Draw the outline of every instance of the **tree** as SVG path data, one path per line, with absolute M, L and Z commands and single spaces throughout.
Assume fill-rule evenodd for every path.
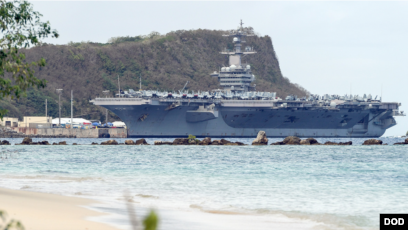
M 35 46 L 40 44 L 40 40 L 49 36 L 56 38 L 60 35 L 56 30 L 51 30 L 50 23 L 40 21 L 42 14 L 33 10 L 32 5 L 26 1 L 13 0 L 9 1 L 5 0 L 0 0 L 0 28 L 1 32 L 0 45 L 0 99 L 10 95 L 13 98 L 19 98 L 24 94 L 29 87 L 45 88 L 47 81 L 39 79 L 34 76 L 35 71 L 32 69 L 36 66 L 46 66 L 46 61 L 44 58 L 30 63 L 25 62 L 24 48 Z M 0 119 L 9 111 L 4 109 L 0 109 Z

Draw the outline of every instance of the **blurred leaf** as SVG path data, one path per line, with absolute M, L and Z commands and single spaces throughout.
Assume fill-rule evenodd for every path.
M 23 230 L 25 229 L 21 222 L 17 221 L 12 219 L 12 220 L 5 224 L 4 229 L 2 225 L 0 225 L 0 229 L 3 230 Z M 1 210 L 0 211 L 0 218 L 4 221 L 2 222 L 6 222 L 6 212 Z
M 158 225 L 158 217 L 154 211 L 152 210 L 147 217 L 143 220 L 144 230 L 156 230 Z

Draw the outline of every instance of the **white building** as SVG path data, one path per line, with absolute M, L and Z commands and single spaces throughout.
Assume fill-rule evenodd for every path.
M 74 122 L 71 122 L 71 118 L 61 118 L 61 124 L 70 124 L 72 123 L 76 125 L 91 125 L 91 122 L 88 120 L 81 118 L 73 118 L 72 121 Z M 53 125 L 58 125 L 59 123 L 59 118 L 55 118 L 51 120 Z

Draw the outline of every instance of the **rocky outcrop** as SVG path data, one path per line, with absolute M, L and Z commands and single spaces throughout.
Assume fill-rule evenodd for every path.
M 135 145 L 149 145 L 146 141 L 146 140 L 142 138 L 143 139 L 136 140 Z
M 25 137 L 22 142 L 21 144 L 24 145 L 30 145 L 28 144 L 32 143 L 32 139 L 28 137 Z
M 270 144 L 273 145 L 322 145 L 317 140 L 313 138 L 309 138 L 301 140 L 301 139 L 295 136 L 288 136 L 281 142 L 277 142 Z M 323 144 L 324 145 L 352 145 L 352 143 L 351 141 L 347 142 L 341 142 L 339 143 L 328 141 Z
M 210 145 L 211 143 L 211 138 L 209 137 L 207 137 L 203 139 L 199 144 L 200 145 Z
M 283 142 L 276 142 L 274 143 L 269 144 L 271 145 L 285 145 L 285 143 Z
M 346 142 L 339 142 L 339 143 L 327 141 L 327 142 L 324 143 L 324 145 L 352 145 L 352 141 Z
M 92 142 L 91 145 L 100 145 L 98 143 L 94 142 Z
M 219 141 L 221 145 L 227 145 L 232 143 L 234 143 L 227 140 L 223 139 L 222 139 Z
M 339 144 L 335 142 L 328 141 L 323 144 L 325 145 L 339 145 Z
M 352 145 L 352 141 L 347 141 L 349 142 L 340 142 L 339 145 Z
M 63 142 L 59 142 L 58 145 L 67 145 L 66 141 L 61 141 Z
M 73 143 L 72 145 L 77 145 L 77 143 Z
M 382 145 L 383 142 L 380 140 L 373 139 L 369 139 L 369 140 L 364 141 L 363 145 Z
M 316 139 L 312 138 L 308 138 L 300 141 L 300 145 L 320 145 Z
M 132 140 L 125 140 L 125 144 L 128 145 L 133 145 L 136 143 Z
M 211 143 L 211 145 L 223 145 L 220 140 L 213 140 Z
M 173 142 L 163 141 L 154 141 L 154 145 L 173 145 Z
M 10 145 L 9 141 L 5 140 L 4 140 L 0 142 L 0 145 Z
M 300 145 L 300 143 L 301 139 L 299 137 L 293 136 L 290 136 L 286 137 L 283 141 L 283 143 L 286 145 Z
M 257 137 L 252 143 L 252 145 L 267 145 L 268 143 L 268 141 L 265 131 L 259 131 Z
M 172 145 L 188 145 L 189 143 L 189 139 L 185 138 L 177 138 L 173 141 Z
M 407 140 L 406 138 L 404 142 L 399 142 L 393 144 L 395 145 L 408 145 L 408 137 Z
M 36 142 L 32 142 L 32 139 L 28 137 L 25 137 L 22 142 L 23 143 L 17 144 L 15 145 L 51 145 L 47 142 L 49 141 L 42 141 Z
M 109 141 L 102 142 L 101 145 L 118 145 L 118 142 L 115 140 L 107 140 Z
M 197 139 L 188 139 L 189 146 L 190 145 L 196 145 L 200 143 L 201 142 Z
M 238 146 L 239 144 L 235 142 L 230 142 L 224 145 L 234 146 Z
M 238 146 L 245 145 L 244 143 L 240 142 L 233 142 L 223 139 L 219 140 L 213 140 L 210 145 L 223 145 L 234 146 Z

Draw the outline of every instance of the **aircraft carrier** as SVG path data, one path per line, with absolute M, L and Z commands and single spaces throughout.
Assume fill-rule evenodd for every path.
M 245 55 L 256 54 L 255 50 L 250 46 L 243 47 L 248 36 L 254 36 L 252 29 L 242 28 L 242 20 L 239 28 L 222 36 L 231 37 L 234 44 L 234 50 L 223 50 L 221 54 L 229 55 L 229 66 L 221 68 L 209 75 L 219 80 L 222 89 L 213 90 L 208 92 L 192 91 L 185 90 L 186 84 L 183 89 L 176 92 L 162 92 L 150 90 L 138 91 L 120 91 L 114 98 L 96 98 L 90 101 L 111 111 L 126 123 L 129 137 L 185 137 L 190 134 L 200 137 L 255 137 L 260 130 L 265 131 L 268 137 L 284 137 L 288 136 L 309 137 L 381 137 L 387 129 L 397 125 L 394 116 L 405 116 L 404 112 L 398 110 L 402 103 L 394 102 L 384 102 L 379 98 L 368 95 L 359 96 L 355 95 L 310 95 L 302 98 L 292 95 L 282 98 L 278 97 L 274 92 L 256 92 L 256 85 L 251 85 L 255 78 L 248 63 L 241 63 L 241 57 Z

